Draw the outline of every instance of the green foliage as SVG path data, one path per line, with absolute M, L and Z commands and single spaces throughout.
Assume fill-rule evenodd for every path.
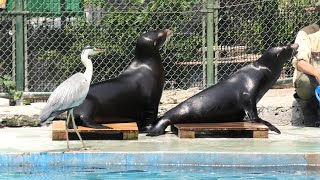
M 10 98 L 14 100 L 15 101 L 19 100 L 20 99 L 21 99 L 23 92 L 21 91 L 16 91 L 16 85 L 15 81 L 12 80 L 11 76 L 7 75 L 4 75 L 3 78 L 0 78 L 0 86 L 3 86 L 4 87 L 6 92 L 9 94 Z
M 23 104 L 26 105 L 30 105 L 32 103 L 27 99 L 23 99 Z
M 59 48 L 52 50 L 44 50 L 44 52 L 40 53 L 38 58 L 40 61 L 47 60 L 58 60 L 60 63 L 53 67 L 47 68 L 60 68 L 62 73 L 63 78 L 67 78 L 67 76 L 84 67 L 79 62 L 82 48 L 88 45 L 106 49 L 105 53 L 95 57 L 93 63 L 104 64 L 103 66 L 95 66 L 94 72 L 95 76 L 100 75 L 99 79 L 109 78 L 118 75 L 114 72 L 119 72 L 129 64 L 133 57 L 135 44 L 137 37 L 143 33 L 151 30 L 164 29 L 168 28 L 174 31 L 173 39 L 168 42 L 166 49 L 171 49 L 167 53 L 175 53 L 174 57 L 169 60 L 176 61 L 190 60 L 194 59 L 194 53 L 197 49 L 189 44 L 195 44 L 200 47 L 202 42 L 201 33 L 190 36 L 178 31 L 184 28 L 185 24 L 191 19 L 191 14 L 186 13 L 192 10 L 192 6 L 189 0 L 177 0 L 179 1 L 164 0 L 150 1 L 148 4 L 141 0 L 129 0 L 125 3 L 129 5 L 125 9 L 121 9 L 118 5 L 101 0 L 84 0 L 84 6 L 102 9 L 105 13 L 102 17 L 99 23 L 93 22 L 89 22 L 82 16 L 76 17 L 76 21 L 71 24 L 64 26 L 63 32 L 65 36 L 71 39 L 70 43 L 66 43 L 66 47 Z M 194 0 L 193 3 L 200 1 Z
M 315 22 L 318 17 L 315 13 L 307 13 L 304 9 L 315 2 L 308 0 L 303 1 L 293 0 L 289 1 L 285 0 L 272 0 L 259 3 L 254 3 L 250 5 L 233 8 L 228 8 L 224 11 L 220 11 L 220 15 L 223 19 L 223 21 L 220 25 L 220 37 L 219 35 L 220 44 L 230 43 L 226 45 L 246 45 L 251 53 L 260 53 L 269 47 L 273 46 L 282 45 L 293 42 L 297 32 L 304 26 Z M 242 13 L 238 11 L 242 8 Z M 230 37 L 226 41 L 226 37 Z
M 174 31 L 174 35 L 162 52 L 164 58 L 170 59 L 167 67 L 171 67 L 178 61 L 189 61 L 202 59 L 197 50 L 202 46 L 202 29 L 200 28 L 187 35 L 189 30 L 187 25 L 191 22 L 194 15 L 193 5 L 197 3 L 202 4 L 203 0 L 195 0 L 191 1 L 187 0 L 156 0 L 152 1 L 136 0 L 117 1 L 93 0 L 84 0 L 85 7 L 104 11 L 100 18 L 96 21 L 89 22 L 82 14 L 75 18 L 73 22 L 64 26 L 63 32 L 64 36 L 70 38 L 68 42 L 55 49 L 44 49 L 38 58 L 42 61 L 55 61 L 54 65 L 48 68 L 51 72 L 56 70 L 62 72 L 59 76 L 64 79 L 84 67 L 79 63 L 81 50 L 85 46 L 90 45 L 106 49 L 106 53 L 100 55 L 93 58 L 94 67 L 95 81 L 116 76 L 123 69 L 129 64 L 133 57 L 135 42 L 138 36 L 145 32 L 152 30 L 169 28 Z M 236 46 L 246 46 L 249 53 L 261 53 L 271 46 L 281 45 L 293 42 L 296 34 L 300 28 L 315 21 L 317 17 L 315 14 L 305 12 L 304 8 L 309 6 L 314 2 L 311 0 L 271 0 L 252 3 L 248 3 L 237 6 L 224 7 L 219 10 L 219 45 Z

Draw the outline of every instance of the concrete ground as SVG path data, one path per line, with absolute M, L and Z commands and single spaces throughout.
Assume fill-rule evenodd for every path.
M 149 137 L 144 134 L 139 134 L 139 139 L 126 141 L 122 140 L 92 141 L 85 141 L 85 144 L 96 151 L 110 151 L 114 152 L 121 151 L 135 152 L 144 151 L 175 151 L 204 152 L 267 152 L 274 153 L 278 152 L 285 153 L 297 153 L 320 152 L 320 141 L 319 143 L 320 132 L 320 128 L 311 128 L 288 126 L 276 126 L 283 132 L 279 135 L 269 130 L 269 139 L 254 139 L 214 138 L 180 139 L 175 135 L 169 132 L 163 136 L 155 137 Z M 4 153 L 13 152 L 62 152 L 66 150 L 66 142 L 62 141 L 51 141 L 51 126 L 46 127 L 33 127 L 11 128 L 4 128 L 0 129 L 0 143 L 0 152 Z M 295 90 L 291 89 L 270 89 L 257 105 L 259 106 L 271 106 L 275 107 L 282 106 L 291 106 L 293 99 L 292 95 Z M 71 147 L 76 150 L 82 147 L 80 141 L 71 141 Z M 16 114 L 26 114 L 31 113 L 21 107 L 16 107 Z
M 139 134 L 138 140 L 122 140 L 84 141 L 89 150 L 80 150 L 82 144 L 78 141 L 71 141 L 72 153 L 76 152 L 85 153 L 130 153 L 134 154 L 138 153 L 155 153 L 159 154 L 174 153 L 182 154 L 187 153 L 205 154 L 216 153 L 220 154 L 229 153 L 240 158 L 239 154 L 246 154 L 246 157 L 251 154 L 276 155 L 284 155 L 295 154 L 300 156 L 306 160 L 306 164 L 313 164 L 320 165 L 320 141 L 319 143 L 320 132 L 320 128 L 314 128 L 298 127 L 286 125 L 287 126 L 278 126 L 282 133 L 280 135 L 273 132 L 269 131 L 269 138 L 265 139 L 239 138 L 207 138 L 185 139 L 180 139 L 175 135 L 169 132 L 164 135 L 156 137 L 149 137 L 144 134 Z M 62 153 L 66 151 L 66 141 L 51 141 L 51 126 L 47 127 L 34 127 L 12 128 L 4 128 L 0 129 L 0 164 L 2 159 L 1 155 L 6 154 L 45 153 Z M 267 93 L 259 103 L 259 105 L 268 106 L 291 106 L 293 99 L 293 89 L 272 89 Z M 267 159 L 261 159 L 261 162 L 265 162 Z M 270 162 L 274 162 L 271 158 Z
M 89 148 L 88 151 L 101 152 L 238 152 L 271 153 L 320 153 L 320 141 L 319 143 L 320 132 L 320 128 L 312 128 L 283 126 L 279 127 L 282 132 L 283 133 L 279 135 L 273 132 L 269 132 L 269 138 L 263 139 L 239 138 L 207 138 L 185 139 L 180 139 L 174 134 L 168 132 L 167 134 L 156 137 L 149 137 L 144 134 L 139 134 L 138 140 L 110 140 L 96 141 L 92 140 L 84 141 Z M 47 127 L 4 128 L 0 130 L 0 153 L 17 153 L 40 152 L 62 152 L 66 151 L 66 141 L 51 141 L 51 126 Z M 71 148 L 75 151 L 79 150 L 82 146 L 80 142 L 74 139 L 71 143 Z

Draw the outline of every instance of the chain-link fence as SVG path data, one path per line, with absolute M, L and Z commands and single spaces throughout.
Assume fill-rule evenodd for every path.
M 318 21 L 318 13 L 314 12 L 311 7 L 314 7 L 315 1 L 313 0 L 276 0 L 254 1 L 243 0 L 231 1 L 224 0 L 226 1 L 221 1 L 219 12 L 218 35 L 218 44 L 222 45 L 218 62 L 218 80 L 223 79 L 234 72 L 241 67 L 249 62 L 255 61 L 265 50 L 270 47 L 294 42 L 296 34 L 302 27 Z M 285 78 L 292 77 L 294 68 L 293 69 L 290 61 L 285 66 L 282 74 L 280 78 Z
M 296 34 L 300 28 L 314 22 L 317 18 L 316 13 L 308 10 L 314 4 L 316 0 L 256 0 L 222 0 L 218 3 L 214 0 L 70 0 L 6 0 L 5 5 L 0 6 L 0 78 L 9 75 L 17 82 L 17 86 L 21 85 L 24 92 L 51 92 L 63 81 L 74 73 L 85 70 L 80 60 L 80 54 L 83 47 L 90 45 L 107 49 L 106 53 L 93 57 L 94 72 L 93 83 L 118 76 L 133 59 L 135 42 L 138 36 L 147 31 L 168 28 L 174 31 L 174 35 L 166 46 L 161 49 L 166 75 L 166 88 L 175 88 L 205 87 L 207 83 L 207 53 L 214 53 L 214 74 L 217 81 L 225 78 L 243 66 L 258 59 L 262 52 L 269 47 L 293 42 Z M 292 68 L 289 61 L 280 78 L 292 77 Z M 214 39 L 213 49 L 207 49 L 207 40 L 212 36 Z M 212 24 L 207 20 L 209 13 L 214 15 Z M 207 26 L 213 26 L 213 32 L 207 32 Z M 4 92 L 6 88 L 1 88 L 0 92 Z M 213 8 L 207 8 L 213 4 Z

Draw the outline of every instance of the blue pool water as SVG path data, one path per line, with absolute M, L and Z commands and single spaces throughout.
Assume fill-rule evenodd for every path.
M 128 179 L 132 180 L 137 179 L 149 179 L 154 180 L 158 179 L 191 180 L 204 180 L 208 179 L 217 180 L 242 179 L 268 179 L 273 180 L 302 179 L 320 179 L 320 167 L 293 166 L 285 167 L 254 167 L 250 168 L 228 167 L 178 166 L 116 166 L 94 167 L 49 167 L 0 167 L 0 179 L 30 179 L 34 180 L 41 179 L 78 179 L 76 180 L 85 179 L 93 179 L 97 180 L 101 179 L 115 179 L 119 180 Z

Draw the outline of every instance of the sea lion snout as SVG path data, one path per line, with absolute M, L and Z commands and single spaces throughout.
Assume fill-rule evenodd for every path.
M 170 29 L 165 29 L 164 31 L 165 35 L 166 39 L 165 37 L 165 42 L 163 43 L 165 46 L 170 39 L 173 34 L 173 31 L 169 30 Z
M 294 56 L 299 52 L 297 50 L 299 46 L 296 42 L 295 44 L 293 44 L 289 45 L 290 49 L 294 50 L 293 51 L 292 54 L 292 56 Z
M 290 47 L 291 48 L 295 50 L 297 50 L 299 46 L 296 42 L 295 44 L 291 44 Z
M 299 45 L 297 43 L 293 44 L 289 44 L 291 43 L 287 44 L 286 46 L 282 47 L 287 50 L 291 49 L 296 50 L 298 49 Z
M 167 37 L 173 36 L 172 35 L 173 33 L 174 32 L 169 29 L 165 29 L 164 32 L 165 32 Z
M 296 44 L 290 44 L 283 46 L 282 47 L 278 55 L 280 55 L 280 57 L 288 57 L 286 58 L 284 58 L 288 60 L 292 58 L 292 57 L 296 55 L 298 51 L 297 50 L 299 46 L 299 45 L 295 43 Z M 290 58 L 288 59 L 287 58 Z

